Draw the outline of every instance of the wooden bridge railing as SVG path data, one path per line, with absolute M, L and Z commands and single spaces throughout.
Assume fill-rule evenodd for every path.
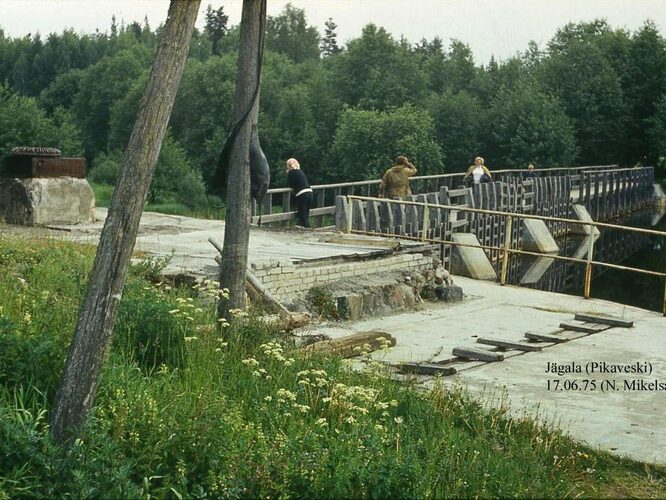
M 437 204 L 422 201 L 392 200 L 349 195 L 345 200 L 350 208 L 344 220 L 346 233 L 396 237 L 388 228 L 378 231 L 363 229 L 355 229 L 363 219 L 363 215 L 354 211 L 364 206 L 371 207 L 374 202 L 391 213 L 405 213 L 409 210 L 413 213 L 423 213 L 422 227 L 417 232 L 417 236 L 400 235 L 401 238 L 416 240 L 440 245 L 444 254 L 444 247 L 468 247 L 481 248 L 486 251 L 491 259 L 493 254 L 499 255 L 500 283 L 503 285 L 512 280 L 507 280 L 508 265 L 511 254 L 544 257 L 551 259 L 585 264 L 584 297 L 590 299 L 593 268 L 597 266 L 655 276 L 664 279 L 664 291 L 662 313 L 666 317 L 666 272 L 660 272 L 594 260 L 595 228 L 611 229 L 646 236 L 666 237 L 666 232 L 597 222 L 588 222 L 572 219 L 564 219 L 517 212 L 504 212 L 487 209 L 482 209 L 459 205 Z M 585 258 L 572 257 L 521 250 L 513 229 L 524 219 L 535 219 L 553 223 L 562 223 L 566 225 L 581 225 L 589 228 L 585 243 L 586 247 Z M 446 222 L 440 222 L 439 236 L 433 237 L 429 227 L 430 213 L 434 212 L 451 214 L 463 212 L 473 217 L 490 216 L 498 217 L 504 220 L 501 231 L 495 231 L 498 235 L 505 234 L 501 241 L 496 240 L 491 243 L 477 245 L 452 241 L 450 234 L 446 229 Z M 454 216 L 449 215 L 449 220 Z
M 335 197 L 342 195 L 350 195 L 359 194 L 370 196 L 377 195 L 380 179 L 339 183 L 312 186 L 314 197 L 314 205 L 309 215 L 315 219 L 315 225 L 322 226 L 329 222 L 331 217 L 335 212 Z M 292 190 L 288 188 L 268 189 L 262 208 L 262 224 L 285 223 L 296 218 L 296 211 L 291 207 Z M 443 174 L 411 177 L 410 184 L 413 193 L 426 193 L 439 192 L 442 187 L 453 189 L 462 187 L 464 173 Z M 578 187 L 585 173 L 600 171 L 612 171 L 619 168 L 615 165 L 589 166 L 565 168 L 544 168 L 537 171 L 538 179 L 550 177 L 560 177 L 567 176 L 571 178 L 572 189 Z M 495 181 L 507 181 L 515 179 L 522 179 L 529 170 L 523 169 L 501 169 L 492 171 Z M 252 203 L 252 222 L 257 223 L 259 219 L 256 202 Z

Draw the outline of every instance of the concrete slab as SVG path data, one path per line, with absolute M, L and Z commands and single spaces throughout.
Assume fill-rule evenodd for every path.
M 526 285 L 527 284 L 533 284 L 538 282 L 549 268 L 554 263 L 555 259 L 551 257 L 537 257 L 527 270 L 520 280 L 520 284 Z
M 574 204 L 572 207 L 572 214 L 574 218 L 580 221 L 587 222 L 594 222 L 591 216 L 587 210 L 585 206 L 578 204 Z M 586 236 L 590 234 L 590 226 L 579 224 L 570 224 L 570 234 L 586 235 Z M 598 228 L 594 227 L 593 230 L 595 235 L 594 237 L 596 241 L 600 233 Z
M 451 267 L 452 274 L 482 280 L 488 280 L 497 281 L 497 275 L 484 250 L 480 247 L 480 243 L 476 235 L 469 233 L 453 233 L 451 237 L 453 242 L 462 244 L 475 246 L 480 248 L 465 246 L 452 246 Z
M 666 320 L 661 314 L 601 300 L 583 298 L 456 277 L 456 284 L 462 287 L 467 297 L 462 303 L 445 305 L 427 303 L 420 311 L 368 319 L 357 323 L 339 324 L 316 328 L 316 333 L 334 337 L 371 329 L 386 331 L 396 338 L 398 344 L 387 351 L 372 353 L 374 359 L 390 362 L 437 361 L 451 357 L 451 349 L 460 345 L 471 345 L 480 337 L 522 342 L 526 331 L 549 333 L 558 330 L 560 322 L 572 320 L 576 313 L 608 315 L 633 320 L 635 328 L 614 328 L 562 344 L 545 347 L 542 351 L 506 356 L 505 361 L 497 363 L 471 363 L 458 371 L 458 375 L 443 378 L 444 383 L 462 385 L 473 395 L 490 403 L 493 396 L 507 396 L 512 414 L 521 416 L 527 413 L 551 423 L 555 422 L 576 439 L 612 452 L 639 460 L 666 464 L 666 417 L 663 412 L 666 389 Z M 651 367 L 651 373 L 584 373 L 590 362 L 605 363 L 609 366 Z M 553 363 L 559 367 L 580 367 L 583 373 L 546 373 Z M 425 386 L 432 385 L 432 378 L 421 377 Z M 609 381 L 615 381 L 616 388 L 607 390 Z M 651 389 L 655 381 L 665 384 Z
M 524 229 L 523 236 L 523 250 L 547 254 L 555 254 L 559 253 L 559 247 L 549 231 L 544 221 L 536 219 L 523 219 L 523 225 Z
M 187 272 L 193 274 L 212 276 L 217 275 L 218 267 L 214 260 L 219 252 L 207 241 L 210 236 L 223 243 L 225 221 L 201 219 L 149 212 L 145 212 L 142 216 L 134 252 L 163 256 L 173 253 L 173 257 L 166 269 L 167 273 Z M 354 241 L 337 243 L 326 241 L 328 236 L 336 236 L 334 232 L 308 230 L 252 227 L 250 232 L 249 251 L 249 263 L 261 263 L 272 260 L 299 262 L 343 255 L 366 255 L 386 253 L 391 250 L 378 247 L 375 238 L 370 238 L 368 245 L 363 246 L 363 236 L 356 237 Z M 97 208 L 95 212 L 95 221 L 73 225 L 50 225 L 53 230 L 49 235 L 69 240 L 94 244 L 98 241 L 107 213 L 107 208 Z M 421 244 L 401 240 L 400 247 L 421 246 Z M 18 226 L 7 226 L 8 231 L 22 231 Z

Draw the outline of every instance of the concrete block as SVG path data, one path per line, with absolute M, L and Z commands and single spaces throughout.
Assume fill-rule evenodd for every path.
M 520 280 L 520 284 L 532 284 L 537 283 L 553 263 L 555 259 L 551 257 L 538 257 L 530 266 Z
M 549 231 L 544 221 L 536 219 L 524 219 L 523 245 L 523 249 L 529 251 L 547 254 L 555 254 L 559 253 L 559 247 Z
M 666 207 L 666 193 L 663 188 L 660 184 L 655 183 L 653 186 L 654 189 L 653 194 L 653 199 L 657 205 L 662 207 Z
M 475 279 L 497 281 L 497 275 L 484 250 L 480 248 L 453 245 L 451 262 L 452 274 L 468 277 Z M 454 233 L 451 237 L 453 242 L 480 247 L 480 244 L 476 235 L 467 233 Z
M 0 177 L 0 218 L 4 219 L 7 223 L 32 226 L 41 226 L 53 224 L 75 224 L 85 222 L 92 222 L 94 217 L 95 199 L 93 192 L 86 179 L 70 177 L 38 178 L 18 178 Z
M 573 214 L 574 218 L 580 221 L 587 222 L 594 222 L 586 208 L 582 205 L 578 204 L 574 204 L 572 208 L 573 208 Z M 570 234 L 586 235 L 590 235 L 590 226 L 578 224 L 570 224 Z M 600 235 L 599 228 L 594 227 L 595 240 Z

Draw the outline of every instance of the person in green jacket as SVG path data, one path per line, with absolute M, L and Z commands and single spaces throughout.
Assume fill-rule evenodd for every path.
M 397 156 L 394 166 L 390 168 L 384 173 L 379 189 L 379 197 L 393 198 L 397 197 L 404 198 L 411 194 L 409 183 L 409 177 L 414 176 L 417 171 L 416 167 L 404 156 Z

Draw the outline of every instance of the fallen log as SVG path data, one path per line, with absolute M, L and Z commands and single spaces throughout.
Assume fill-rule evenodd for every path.
M 319 341 L 305 347 L 304 350 L 309 353 L 334 353 L 339 355 L 344 358 L 347 358 L 389 347 L 396 346 L 396 339 L 387 332 L 372 330 L 374 331 L 361 332 L 348 336 L 335 339 Z

